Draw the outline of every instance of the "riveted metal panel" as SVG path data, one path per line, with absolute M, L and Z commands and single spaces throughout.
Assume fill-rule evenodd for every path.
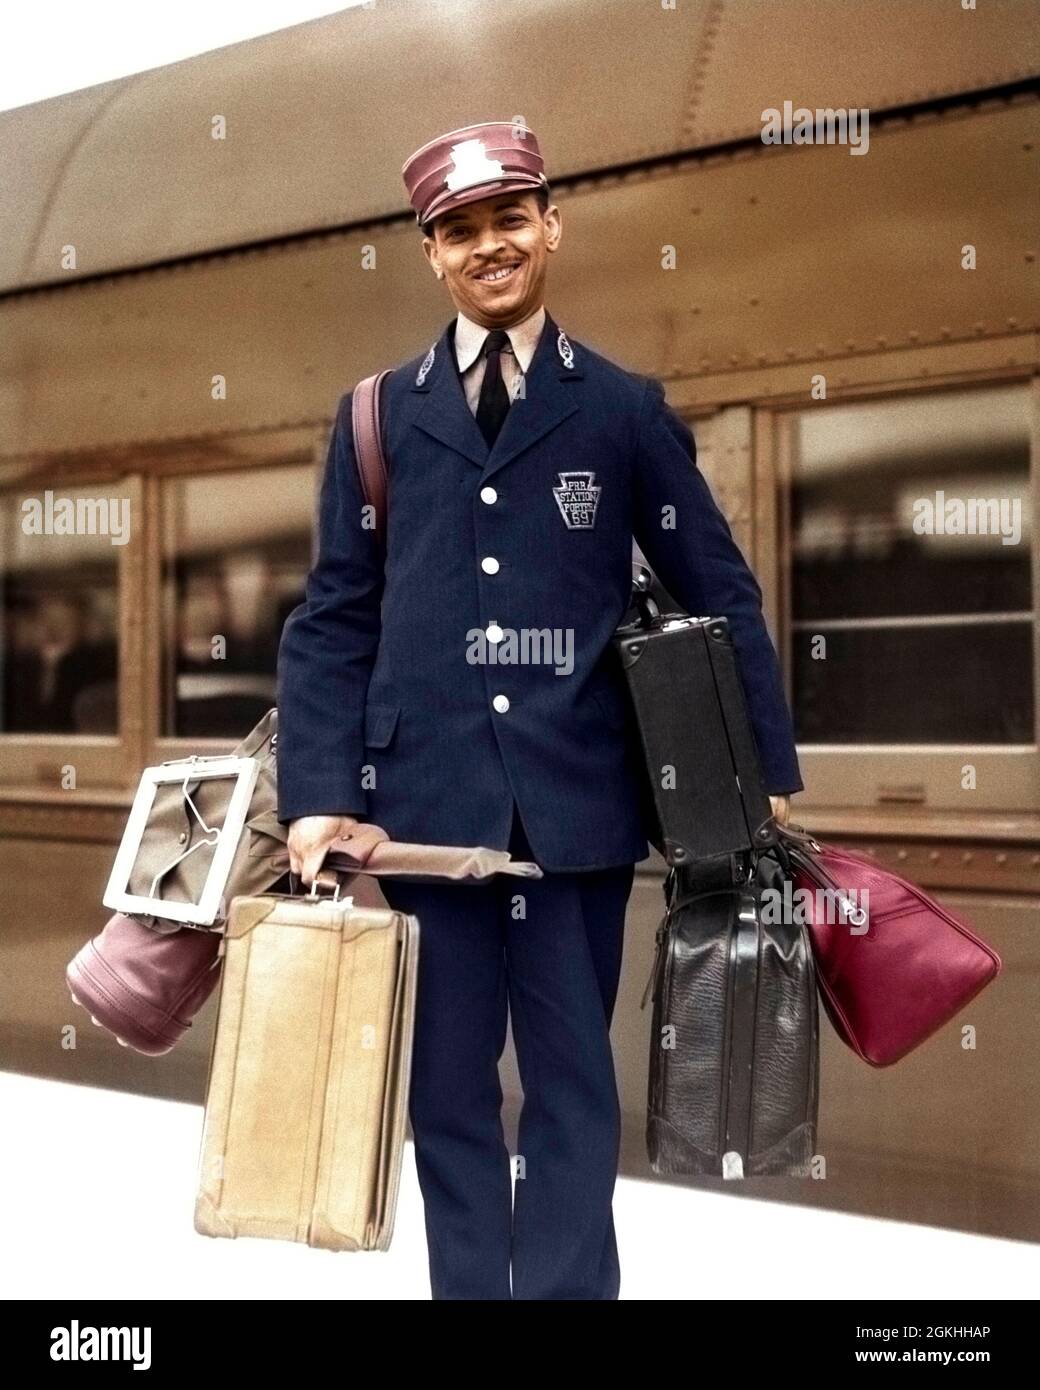
M 551 178 L 568 178 L 728 140 L 758 137 L 763 109 L 784 103 L 881 108 L 1011 82 L 1039 69 L 1040 0 L 1004 0 L 967 12 L 948 0 L 681 0 L 672 7 L 649 0 L 515 0 L 496 6 L 481 0 L 381 0 L 376 6 L 351 10 L 127 78 L 0 115 L 0 163 L 5 169 L 5 197 L 0 207 L 0 288 L 53 282 L 387 216 L 410 216 L 399 172 L 406 155 L 435 134 L 479 120 L 525 117 L 540 136 Z M 75 268 L 63 268 L 60 258 L 64 247 L 75 246 Z M 212 139 L 211 124 L 226 119 L 226 139 Z
M 295 233 L 409 212 L 399 170 L 409 153 L 435 135 L 479 120 L 526 118 L 542 141 L 551 174 L 566 174 L 675 148 L 705 0 L 685 0 L 677 13 L 624 0 L 511 0 L 506 6 L 463 0 L 383 0 L 371 8 L 356 8 L 114 83 L 116 100 L 80 93 L 0 116 L 0 162 L 9 170 L 7 208 L 14 202 L 35 204 L 35 216 L 8 224 L 0 207 L 0 287 L 41 283 Z M 60 143 L 64 135 L 65 158 L 39 167 L 34 154 L 38 139 Z M 60 272 L 57 252 L 70 241 L 78 247 L 76 272 Z M 213 118 L 227 118 L 227 139 L 210 138 Z
M 552 265 L 549 307 L 567 331 L 632 368 L 669 378 L 674 402 L 701 407 L 774 396 L 806 396 L 812 374 L 824 370 L 833 386 L 912 377 L 938 370 L 985 372 L 1010 361 L 1036 361 L 1036 249 L 1033 210 L 1040 104 L 1031 102 L 877 132 L 866 158 L 835 148 L 786 149 L 583 187 L 563 200 L 564 242 Z M 9 299 L 0 306 L 0 331 L 10 347 L 0 386 L 0 453 L 4 456 L 212 434 L 320 420 L 360 375 L 423 352 L 455 310 L 422 256 L 417 228 L 395 225 Z M 961 269 L 961 247 L 969 242 L 978 248 L 978 269 Z M 212 400 L 212 375 L 227 377 L 227 400 Z M 363 269 L 364 246 L 376 247 L 375 269 Z M 667 247 L 675 247 L 675 269 L 662 268 Z
M 712 5 L 701 36 L 697 82 L 691 93 L 683 125 L 684 144 L 703 146 L 759 133 L 765 107 L 782 108 L 784 102 L 811 109 L 867 107 L 874 113 L 955 93 L 982 90 L 1026 78 L 1040 70 L 1040 7 L 1035 0 L 1017 0 L 998 5 L 979 3 L 974 10 L 963 10 L 959 0 L 862 0 L 858 3 L 822 3 L 818 0 L 726 0 Z
M 678 379 L 680 397 L 699 405 L 795 390 L 807 395 L 812 374 L 822 370 L 854 380 L 859 360 L 931 346 L 975 345 L 1008 337 L 1022 339 L 1022 361 L 1028 361 L 1037 319 L 1037 224 L 1034 212 L 1040 144 L 1040 103 L 1029 103 L 878 130 L 863 158 L 839 147 L 784 148 L 699 165 L 670 177 L 634 178 L 603 189 L 584 188 L 565 204 L 565 236 L 581 246 L 566 266 L 581 289 L 570 321 L 577 336 L 610 343 L 643 370 Z M 965 246 L 976 248 L 977 269 L 962 268 Z M 743 377 L 743 391 L 732 393 L 726 385 L 735 376 Z

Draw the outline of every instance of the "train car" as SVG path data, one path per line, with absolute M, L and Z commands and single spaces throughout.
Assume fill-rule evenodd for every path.
M 634 370 L 659 376 L 696 437 L 699 462 L 762 586 L 766 613 L 784 666 L 806 784 L 791 815 L 819 837 L 870 852 L 962 913 L 1003 956 L 1002 976 L 948 1027 L 894 1068 L 867 1068 L 823 1025 L 819 1181 L 748 1179 L 725 1190 L 1032 1240 L 1040 1238 L 1040 1104 L 1035 1020 L 1040 942 L 1040 539 L 1040 415 L 1036 214 L 1040 3 L 958 4 L 945 0 L 701 0 L 635 6 L 630 0 L 514 0 L 507 6 L 389 0 L 0 115 L 7 195 L 0 206 L 0 558 L 4 619 L 0 778 L 5 1069 L 201 1101 L 214 1009 L 166 1059 L 144 1059 L 82 1025 L 64 987 L 64 964 L 108 916 L 100 901 L 141 768 L 190 752 L 227 752 L 274 701 L 277 641 L 312 561 L 318 482 L 338 397 L 364 375 L 422 352 L 453 314 L 429 270 L 399 176 L 403 159 L 433 134 L 479 120 L 524 117 L 538 133 L 565 228 L 547 305 L 565 331 Z M 614 1033 L 626 1126 L 623 1171 L 643 1174 L 649 1014 L 639 1008 L 662 906 L 662 862 L 655 856 L 637 869 Z

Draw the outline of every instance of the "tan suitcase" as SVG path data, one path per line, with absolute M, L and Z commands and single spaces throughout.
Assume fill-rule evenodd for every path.
M 385 909 L 354 907 L 351 899 L 269 894 L 234 898 L 225 931 L 223 977 L 208 1081 L 195 1213 L 195 1230 L 211 1236 L 252 1236 L 285 1239 L 333 1250 L 387 1250 L 393 1230 L 406 1127 L 419 941 L 418 919 Z

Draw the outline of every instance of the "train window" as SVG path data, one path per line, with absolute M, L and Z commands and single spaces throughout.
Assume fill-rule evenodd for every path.
M 0 731 L 5 734 L 116 734 L 118 730 L 118 608 L 120 556 L 130 537 L 130 494 L 120 483 L 5 492 L 0 500 L 4 628 L 2 648 Z
M 285 617 L 303 599 L 305 580 L 310 566 L 316 478 L 315 464 L 270 467 L 167 479 L 164 483 L 163 528 L 163 688 L 161 732 L 166 737 L 241 739 L 275 702 L 278 642 Z
M 1034 742 L 1035 712 L 1030 486 L 1030 400 L 1025 384 L 928 393 L 879 402 L 826 406 L 798 413 L 792 433 L 790 615 L 794 712 L 799 743 L 1020 745 Z

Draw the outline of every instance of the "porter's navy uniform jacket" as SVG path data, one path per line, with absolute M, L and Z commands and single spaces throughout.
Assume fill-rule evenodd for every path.
M 509 841 L 514 798 L 538 863 L 548 871 L 590 870 L 639 861 L 649 853 L 639 793 L 638 744 L 611 638 L 629 603 L 633 535 L 664 586 L 691 613 L 729 618 L 769 793 L 788 793 L 803 787 L 778 662 L 761 613 L 761 591 L 695 463 L 694 436 L 665 400 L 661 382 L 626 371 L 578 342 L 568 342 L 549 314 L 525 379 L 490 452 L 467 402 L 453 355 L 454 319 L 428 354 L 394 371 L 384 384 L 384 434 L 390 471 L 386 563 L 365 517 L 353 453 L 350 392 L 340 400 L 321 491 L 318 556 L 306 584 L 306 600 L 285 620 L 278 660 L 278 817 L 284 823 L 309 814 L 355 814 L 383 826 L 396 840 L 504 848 Z M 492 664 L 467 660 L 474 634 L 493 624 L 511 630 L 573 630 L 573 671 L 561 675 L 554 664 Z

